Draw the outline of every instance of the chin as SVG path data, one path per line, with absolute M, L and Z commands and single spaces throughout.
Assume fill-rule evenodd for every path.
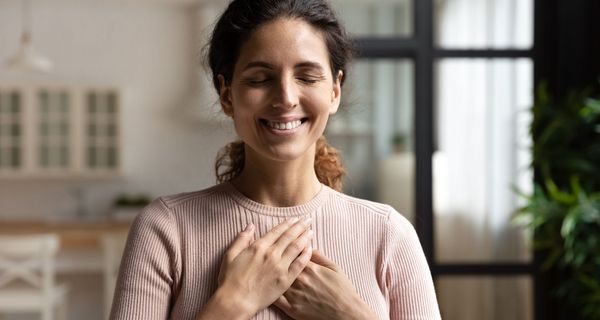
M 294 150 L 287 149 L 285 150 L 270 150 L 268 156 L 271 160 L 282 161 L 282 162 L 289 161 L 293 161 L 299 159 L 300 159 L 306 156 L 308 152 L 308 150 Z
M 301 146 L 297 144 L 288 144 L 286 145 L 271 146 L 258 152 L 261 156 L 267 158 L 271 160 L 284 162 L 287 161 L 292 161 L 308 157 L 309 155 L 312 160 L 314 157 L 314 153 L 310 146 Z

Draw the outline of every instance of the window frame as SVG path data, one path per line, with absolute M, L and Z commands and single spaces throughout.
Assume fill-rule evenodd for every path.
M 436 47 L 434 34 L 435 18 L 434 0 L 413 0 L 414 34 L 411 38 L 395 37 L 386 38 L 374 37 L 361 37 L 353 39 L 357 50 L 357 59 L 412 59 L 414 63 L 414 88 L 415 106 L 414 114 L 415 178 L 414 184 L 415 200 L 416 230 L 418 235 L 434 279 L 441 276 L 492 276 L 496 277 L 523 276 L 531 277 L 534 281 L 533 299 L 534 319 L 541 319 L 543 306 L 540 299 L 536 298 L 539 294 L 539 273 L 537 268 L 539 257 L 535 254 L 532 262 L 466 263 L 438 263 L 435 258 L 435 219 L 433 207 L 433 154 L 436 145 L 435 138 L 435 65 L 438 60 L 446 58 L 485 58 L 489 59 L 504 58 L 526 58 L 532 61 L 534 72 L 534 83 L 538 83 L 539 79 L 537 63 L 537 21 L 540 14 L 536 7 L 533 12 L 534 42 L 531 49 L 446 49 Z M 534 0 L 534 8 L 538 1 Z

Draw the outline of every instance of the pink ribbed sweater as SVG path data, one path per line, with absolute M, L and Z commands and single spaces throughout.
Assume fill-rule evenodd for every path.
M 224 253 L 238 233 L 250 222 L 255 223 L 257 238 L 288 217 L 312 215 L 313 246 L 337 263 L 349 277 L 360 295 L 382 319 L 441 319 L 430 272 L 415 231 L 409 222 L 389 206 L 351 197 L 324 186 L 312 200 L 302 205 L 291 207 L 270 207 L 253 201 L 239 192 L 229 183 L 224 183 L 205 190 L 162 197 L 155 200 L 138 215 L 131 228 L 122 262 L 110 319 L 194 319 L 216 289 L 219 267 Z M 290 319 L 285 314 L 272 305 L 256 314 L 253 319 Z

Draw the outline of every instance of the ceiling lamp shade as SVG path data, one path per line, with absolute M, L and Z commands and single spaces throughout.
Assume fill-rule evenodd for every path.
M 9 58 L 6 64 L 7 68 L 17 70 L 40 72 L 48 72 L 52 69 L 53 65 L 51 61 L 37 53 L 32 44 L 31 37 L 28 33 L 23 33 L 21 37 L 21 42 L 17 53 L 13 57 Z
M 33 46 L 32 38 L 30 30 L 30 15 L 29 0 L 23 0 L 23 8 L 22 31 L 19 48 L 16 54 L 7 60 L 6 65 L 7 68 L 13 70 L 35 72 L 48 72 L 52 69 L 53 65 L 51 61 L 38 53 L 36 51 Z

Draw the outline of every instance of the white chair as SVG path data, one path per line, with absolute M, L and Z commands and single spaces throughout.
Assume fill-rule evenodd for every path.
M 104 283 L 104 302 L 105 310 L 104 308 L 105 319 L 109 319 L 114 294 L 121 261 L 127 238 L 127 233 L 123 232 L 110 232 L 102 235 L 101 242 L 102 242 Z
M 65 286 L 60 286 L 55 283 L 55 271 L 54 267 L 55 257 L 59 247 L 59 239 L 57 235 L 49 234 L 41 235 L 0 235 L 0 313 L 10 313 L 39 312 L 42 320 L 49 320 L 56 319 L 55 314 L 61 319 L 66 319 L 67 305 L 67 290 Z

